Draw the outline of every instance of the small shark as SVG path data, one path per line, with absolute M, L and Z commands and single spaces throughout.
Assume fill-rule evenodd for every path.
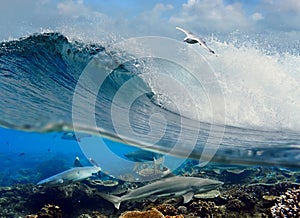
M 141 162 L 154 161 L 162 157 L 163 155 L 149 151 L 145 150 L 137 150 L 132 152 L 131 152 L 124 155 L 125 157 L 134 162 Z
M 191 32 L 183 29 L 179 27 L 177 27 L 175 28 L 181 31 L 186 34 L 186 37 L 184 38 L 184 42 L 186 42 L 190 44 L 194 44 L 199 43 L 200 46 L 202 46 L 207 49 L 210 53 L 215 54 L 215 52 L 207 46 L 205 41 L 202 40 L 202 39 Z
M 75 135 L 75 132 L 65 132 L 61 137 L 61 139 L 68 140 L 72 140 L 76 141 L 81 142 L 81 139 L 87 137 L 91 137 L 91 135 L 90 134 L 82 133 L 76 133 Z
M 74 163 L 75 167 L 52 176 L 41 181 L 37 183 L 37 185 L 54 186 L 66 185 L 71 183 L 80 181 L 92 176 L 94 174 L 98 173 L 101 169 L 101 168 L 95 165 L 94 166 L 82 167 L 78 157 L 76 157 L 76 159 Z
M 135 200 L 139 199 L 148 198 L 151 200 L 155 200 L 161 197 L 170 197 L 170 196 L 174 197 L 183 196 L 184 200 L 184 204 L 188 202 L 193 198 L 194 194 L 204 193 L 215 189 L 224 183 L 216 180 L 214 180 L 195 177 L 187 177 L 175 176 L 160 180 L 138 188 L 130 191 L 126 194 L 120 197 L 110 194 L 98 193 L 101 197 L 109 201 L 114 204 L 115 208 L 119 209 L 121 202 L 129 200 Z

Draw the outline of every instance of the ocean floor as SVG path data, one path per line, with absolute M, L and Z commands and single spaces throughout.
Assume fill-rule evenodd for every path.
M 184 176 L 195 176 L 220 180 L 225 183 L 220 189 L 203 195 L 197 195 L 189 202 L 184 205 L 182 197 L 158 199 L 154 203 L 147 199 L 136 201 L 126 201 L 121 203 L 120 210 L 115 209 L 113 205 L 99 196 L 97 192 L 112 192 L 117 195 L 122 195 L 130 188 L 135 188 L 144 184 L 139 183 L 93 180 L 89 179 L 84 181 L 64 186 L 56 187 L 38 187 L 33 184 L 17 184 L 0 188 L 0 205 L 1 217 L 33 217 L 37 218 L 44 217 L 82 217 L 80 218 L 97 217 L 121 217 L 125 218 L 170 217 L 178 218 L 183 217 L 241 217 L 300 217 L 300 172 L 286 169 L 273 167 L 269 168 L 254 167 L 244 168 L 231 166 L 223 167 L 216 165 L 211 165 L 205 168 L 192 168 L 187 166 L 176 172 Z

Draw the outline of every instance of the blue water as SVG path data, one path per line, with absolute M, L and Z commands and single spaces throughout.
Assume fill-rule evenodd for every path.
M 16 183 L 35 183 L 41 179 L 72 167 L 75 157 L 79 157 L 85 165 L 90 165 L 88 158 L 92 158 L 104 171 L 117 177 L 119 168 L 123 168 L 129 174 L 135 163 L 125 159 L 125 154 L 141 148 L 166 155 L 165 165 L 174 171 L 188 158 L 196 160 L 203 164 L 207 161 L 229 164 L 280 166 L 300 168 L 300 133 L 298 127 L 298 100 L 297 89 L 293 95 L 289 85 L 298 81 L 295 75 L 289 74 L 282 88 L 277 87 L 283 72 L 273 68 L 261 69 L 265 74 L 255 75 L 254 70 L 251 76 L 246 75 L 247 70 L 242 74 L 240 70 L 244 69 L 246 58 L 255 61 L 265 60 L 268 56 L 249 48 L 237 48 L 232 45 L 223 48 L 223 52 L 228 58 L 211 60 L 216 66 L 216 73 L 219 78 L 226 102 L 226 112 L 225 123 L 212 122 L 207 107 L 207 94 L 200 87 L 185 69 L 173 63 L 156 58 L 135 59 L 130 56 L 129 49 L 121 52 L 98 44 L 72 41 L 60 33 L 46 33 L 33 35 L 20 39 L 0 43 L 0 64 L 1 80 L 0 87 L 1 139 L 1 178 L 0 185 L 10 185 Z M 106 76 L 97 94 L 93 90 L 93 84 L 100 79 L 102 71 L 87 79 L 91 87 L 82 87 L 78 95 L 81 101 L 75 107 L 78 111 L 76 123 L 74 119 L 74 94 L 77 83 L 86 67 L 92 60 L 96 60 L 98 70 L 113 67 L 111 73 Z M 148 72 L 165 71 L 165 75 L 178 79 L 195 94 L 193 105 L 177 87 L 168 87 L 168 81 Z M 254 86 L 251 78 L 257 76 L 269 79 L 267 70 L 272 71 L 274 78 L 261 86 Z M 95 111 L 95 126 L 91 124 L 85 115 L 90 113 L 90 107 Z M 77 139 L 62 139 L 65 133 L 74 131 L 73 126 L 76 130 Z M 233 64 L 230 58 L 242 52 L 239 63 Z M 240 86 L 236 79 L 240 72 L 244 86 Z M 291 94 L 284 104 L 282 98 L 286 92 Z M 288 63 L 286 57 L 282 57 L 282 67 Z M 222 75 L 218 75 L 220 66 L 222 65 Z M 131 82 L 127 89 L 123 90 L 127 82 Z M 228 82 L 228 87 L 222 83 L 222 79 Z M 127 117 L 131 124 L 126 126 Z M 292 64 L 297 67 L 297 60 Z M 276 93 L 271 95 L 276 86 Z M 249 56 L 243 59 L 245 53 Z M 96 102 L 91 102 L 92 97 Z M 132 96 L 136 97 L 132 102 Z

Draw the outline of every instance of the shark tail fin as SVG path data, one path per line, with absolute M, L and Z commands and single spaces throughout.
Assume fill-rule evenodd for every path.
M 121 201 L 121 197 L 116 196 L 108 194 L 100 193 L 98 193 L 101 197 L 110 202 L 114 204 L 115 208 L 119 209 L 120 205 L 122 200 Z

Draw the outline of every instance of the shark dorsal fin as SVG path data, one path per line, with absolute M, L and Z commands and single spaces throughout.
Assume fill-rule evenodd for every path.
M 148 198 L 151 202 L 155 202 L 158 198 L 157 196 L 153 195 L 149 196 Z
M 184 201 L 184 203 L 187 203 L 193 198 L 194 194 L 193 192 L 189 192 L 183 195 Z
M 74 163 L 74 167 L 83 167 L 83 166 L 80 161 L 79 157 L 76 157 Z

